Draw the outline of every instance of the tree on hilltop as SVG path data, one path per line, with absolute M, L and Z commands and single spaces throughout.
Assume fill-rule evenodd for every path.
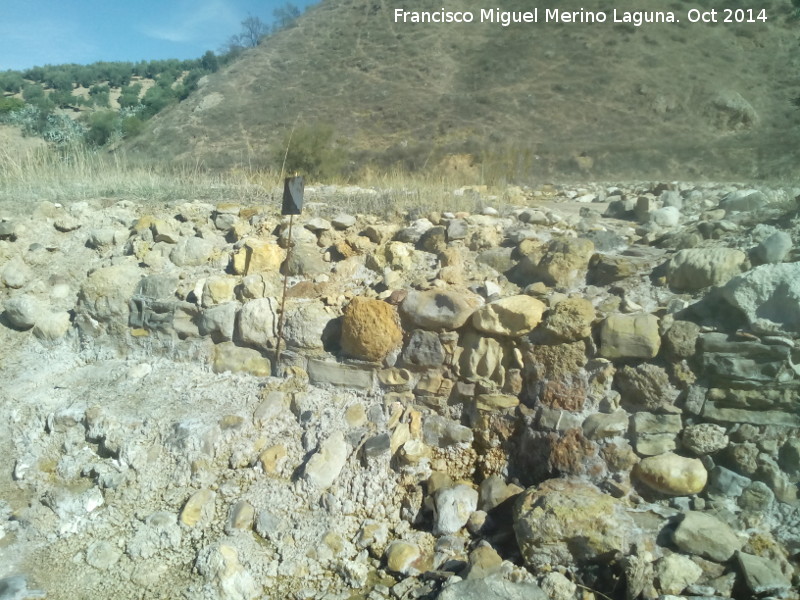
M 287 2 L 284 6 L 274 9 L 273 14 L 274 21 L 273 26 L 273 33 L 291 27 L 297 19 L 302 13 L 300 9 L 295 5 L 289 2 Z

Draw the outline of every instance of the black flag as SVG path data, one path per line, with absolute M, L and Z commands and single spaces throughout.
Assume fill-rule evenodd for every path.
M 281 215 L 297 215 L 301 214 L 303 202 L 304 186 L 304 181 L 302 176 L 294 176 L 285 179 L 282 209 Z

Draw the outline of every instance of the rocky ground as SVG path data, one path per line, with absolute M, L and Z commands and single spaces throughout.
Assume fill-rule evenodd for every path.
M 679 183 L 513 189 L 493 198 L 483 190 L 460 190 L 473 212 L 435 214 L 415 209 L 395 219 L 341 211 L 334 187 L 309 191 L 304 215 L 295 219 L 288 258 L 288 222 L 272 207 L 194 203 L 155 207 L 114 200 L 0 208 L 0 382 L 0 599 L 173 598 L 244 600 L 259 598 L 393 599 L 798 598 L 800 544 L 800 286 L 798 189 Z M 283 270 L 289 275 L 281 362 L 274 364 Z

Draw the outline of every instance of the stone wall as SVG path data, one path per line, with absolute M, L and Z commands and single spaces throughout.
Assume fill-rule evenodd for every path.
M 796 190 L 757 190 L 721 185 L 638 185 L 510 191 L 481 214 L 410 212 L 405 221 L 387 222 L 369 214 L 345 215 L 319 203 L 294 223 L 291 249 L 285 220 L 263 207 L 188 203 L 157 210 L 132 203 L 39 205 L 30 217 L 9 217 L 0 223 L 0 278 L 8 365 L 33 350 L 74 355 L 89 364 L 148 365 L 135 381 L 181 385 L 194 372 L 195 422 L 183 408 L 153 409 L 162 426 L 133 418 L 126 403 L 132 385 L 120 384 L 118 400 L 107 406 L 53 399 L 44 415 L 49 435 L 32 440 L 22 421 L 14 425 L 14 484 L 68 522 L 62 503 L 40 499 L 82 481 L 99 498 L 147 496 L 141 474 L 152 468 L 138 449 L 147 436 L 160 436 L 179 488 L 168 502 L 148 496 L 150 508 L 119 530 L 120 545 L 85 547 L 78 561 L 89 572 L 124 564 L 113 585 L 120 597 L 131 597 L 130 583 L 158 586 L 131 574 L 153 556 L 176 571 L 173 582 L 198 597 L 255 598 L 262 594 L 321 594 L 330 578 L 329 593 L 372 598 L 498 596 L 513 585 L 519 597 L 586 598 L 590 589 L 614 598 L 688 596 L 709 598 L 794 597 L 800 549 L 800 406 L 797 340 L 800 336 Z M 238 409 L 201 396 L 197 382 L 203 378 L 229 392 L 238 386 L 245 394 Z M 98 455 L 117 462 L 93 467 L 72 450 L 64 436 L 98 444 Z M 21 520 L 2 526 L 32 544 L 46 533 L 29 506 L 30 529 Z M 280 364 L 275 364 L 283 275 L 289 277 Z M 45 454 L 57 465 L 55 479 L 41 472 Z M 87 533 L 62 529 L 58 536 L 77 540 Z M 67 596 L 37 575 L 54 598 Z M 20 387 L 18 375 L 7 369 L 5 377 Z M 136 444 L 119 439 L 126 427 Z M 259 544 L 270 549 L 256 560 Z

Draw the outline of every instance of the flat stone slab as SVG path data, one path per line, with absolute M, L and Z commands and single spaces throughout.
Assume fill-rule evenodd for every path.
M 335 362 L 316 359 L 309 359 L 307 371 L 311 382 L 316 385 L 322 385 L 326 384 L 361 389 L 369 389 L 373 387 L 374 369 L 367 369 Z
M 749 423 L 755 425 L 775 425 L 791 427 L 800 427 L 800 415 L 797 415 L 779 411 L 748 410 L 742 409 L 718 407 L 714 401 L 707 400 L 702 410 L 702 417 L 708 420 L 720 423 Z
M 737 554 L 737 560 L 747 585 L 751 592 L 755 594 L 773 593 L 783 590 L 787 590 L 791 588 L 791 583 L 783 574 L 775 562 L 768 559 L 738 551 Z

